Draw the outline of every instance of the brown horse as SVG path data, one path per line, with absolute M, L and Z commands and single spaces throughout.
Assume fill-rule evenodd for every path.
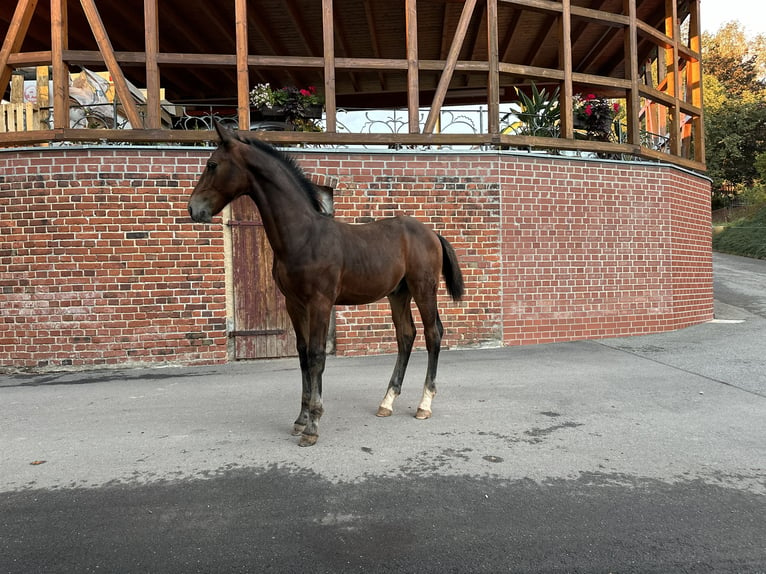
M 310 446 L 317 442 L 319 421 L 322 414 L 322 376 L 325 366 L 326 339 L 333 305 L 367 304 L 388 297 L 392 310 L 398 348 L 398 358 L 384 398 L 377 412 L 377 416 L 391 416 L 394 400 L 399 394 L 416 333 L 410 302 L 415 301 L 423 321 L 428 358 L 426 379 L 416 418 L 425 420 L 431 416 L 431 402 L 436 390 L 435 380 L 443 328 L 437 310 L 438 277 L 443 273 L 449 294 L 456 301 L 463 297 L 464 283 L 455 253 L 448 241 L 413 218 L 397 217 L 359 225 L 340 222 L 322 213 L 316 190 L 293 161 L 270 145 L 256 140 L 244 140 L 216 123 L 221 142 L 209 160 L 189 200 L 189 213 L 195 222 L 208 222 L 230 202 L 243 194 L 251 197 L 259 209 L 267 237 L 274 253 L 273 277 L 286 299 L 287 310 L 295 330 L 302 377 L 302 394 L 300 414 L 294 424 L 293 435 L 301 434 L 300 446 Z

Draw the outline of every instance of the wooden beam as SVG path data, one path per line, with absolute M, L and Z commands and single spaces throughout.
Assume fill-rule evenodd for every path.
M 69 69 L 63 55 L 68 48 L 68 17 L 66 0 L 51 0 L 51 42 L 53 85 L 53 102 L 54 128 L 69 128 Z
M 113 48 L 94 0 L 79 0 L 103 57 L 107 68 L 112 78 L 119 101 L 126 114 L 128 120 L 133 127 L 143 127 L 143 122 L 129 89 L 124 75 L 115 57 Z
M 37 0 L 20 0 L 17 4 L 1 48 L 0 49 L 0 98 L 9 84 L 13 70 L 8 64 L 10 56 L 20 50 L 27 32 L 37 4 Z
M 406 0 L 405 5 L 406 35 L 407 70 L 407 90 L 408 112 L 408 123 L 409 133 L 419 133 L 419 77 L 417 19 L 417 0 Z
M 334 34 L 333 0 L 322 0 L 323 43 L 325 110 L 326 131 L 329 133 L 335 133 L 337 129 L 336 92 Z
M 436 91 L 434 95 L 429 113 L 422 132 L 427 134 L 432 133 L 440 114 L 441 108 L 448 90 L 470 21 L 476 4 L 476 0 L 466 0 L 450 48 Z
M 249 130 L 250 124 L 249 77 L 248 56 L 248 33 L 247 0 L 235 0 L 235 30 L 236 52 L 237 90 L 237 96 L 238 124 L 241 129 Z
M 146 105 L 146 122 L 145 127 L 151 129 L 157 129 L 161 127 L 161 90 L 160 73 L 157 58 L 159 50 L 159 27 L 158 0 L 144 0 L 144 16 L 146 63 L 146 84 L 147 88 Z
M 560 64 L 564 74 L 564 80 L 561 86 L 560 95 L 560 134 L 566 139 L 574 139 L 573 128 L 573 81 L 572 58 L 571 29 L 571 7 L 570 0 L 562 0 L 562 11 L 559 24 L 559 38 Z
M 50 65 L 52 58 L 52 52 L 48 50 L 46 51 L 26 52 L 11 54 L 8 59 L 7 64 L 10 68 L 26 67 L 31 66 Z
M 502 43 L 499 48 L 499 52 L 501 53 L 499 60 L 503 62 L 509 58 L 512 44 L 514 36 L 519 26 L 522 11 L 517 9 L 513 13 L 510 21 L 504 35 Z
M 496 134 L 500 132 L 499 123 L 499 101 L 500 97 L 499 80 L 499 51 L 498 36 L 497 13 L 497 0 L 487 0 L 487 14 L 488 62 L 488 130 L 490 134 Z
M 522 61 L 534 66 L 543 44 L 556 27 L 558 16 L 556 15 L 548 15 L 545 19 L 533 41 L 529 45 L 528 49 L 522 59 Z
M 42 126 L 47 127 L 49 126 L 50 109 L 48 109 L 50 105 L 49 67 L 47 64 L 42 66 L 38 66 L 36 70 L 37 98 L 37 102 L 40 112 L 40 121 Z
M 691 104 L 703 110 L 703 87 L 701 54 L 702 50 L 701 39 L 700 0 L 690 0 L 689 5 L 690 16 L 689 37 L 689 48 L 701 56 L 687 63 L 688 76 L 687 84 L 690 94 Z M 701 113 L 693 119 L 694 132 L 694 160 L 701 163 L 705 163 L 704 120 L 704 114 Z
M 665 66 L 667 73 L 667 93 L 674 99 L 671 108 L 670 153 L 676 156 L 681 156 L 681 144 L 680 133 L 681 119 L 679 99 L 680 83 L 680 76 L 678 68 L 678 47 L 679 29 L 677 15 L 677 0 L 665 0 L 665 33 L 672 41 L 672 45 L 665 48 Z
M 623 0 L 623 12 L 628 15 L 630 23 L 625 35 L 624 42 L 625 73 L 626 79 L 630 81 L 630 88 L 627 92 L 626 99 L 627 135 L 629 144 L 640 145 L 640 83 L 638 63 L 637 19 L 636 10 L 636 0 Z

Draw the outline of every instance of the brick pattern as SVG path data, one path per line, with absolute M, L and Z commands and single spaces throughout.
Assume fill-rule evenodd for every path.
M 155 361 L 196 362 L 226 361 L 225 302 L 223 267 L 223 238 L 219 227 L 192 225 L 185 213 L 189 190 L 201 170 L 202 154 L 197 153 L 94 149 L 0 153 L 0 289 L 3 299 L 0 326 L 0 364 L 18 367 L 101 366 Z
M 334 187 L 335 217 L 352 222 L 404 214 L 415 216 L 446 237 L 456 249 L 466 281 L 466 298 L 456 305 L 441 288 L 439 308 L 446 331 L 446 347 L 492 344 L 513 345 L 650 333 L 682 327 L 712 318 L 712 263 L 710 243 L 709 184 L 705 179 L 672 167 L 491 153 L 362 153 L 303 150 L 294 154 L 314 182 Z M 74 149 L 0 152 L 0 289 L 3 297 L 0 324 L 0 365 L 21 368 L 98 366 L 158 361 L 197 363 L 227 361 L 224 227 L 192 224 L 186 214 L 187 198 L 209 154 L 209 149 Z M 386 301 L 364 307 L 340 307 L 336 309 L 337 353 L 343 355 L 393 352 L 397 347 Z M 425 347 L 420 326 L 417 348 Z

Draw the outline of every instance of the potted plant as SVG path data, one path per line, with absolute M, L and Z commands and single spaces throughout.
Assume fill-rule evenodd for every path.
M 585 132 L 586 139 L 608 142 L 614 140 L 613 124 L 615 116 L 620 110 L 620 104 L 591 93 L 585 95 L 579 94 L 575 96 L 574 109 L 574 128 Z
M 322 118 L 323 99 L 314 86 L 300 89 L 292 86 L 272 90 L 270 84 L 257 84 L 250 92 L 250 101 L 263 118 L 281 119 L 295 127 L 300 128 L 304 131 L 315 131 L 317 126 L 313 120 Z

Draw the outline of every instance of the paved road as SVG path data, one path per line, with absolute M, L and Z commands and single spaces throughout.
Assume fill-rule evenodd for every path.
M 582 572 L 766 572 L 766 360 L 763 343 L 766 332 L 766 263 L 715 255 L 717 321 L 664 335 L 528 347 L 444 352 L 433 419 L 423 422 L 414 419 L 426 357 L 415 356 L 394 416 L 383 420 L 373 416 L 393 364 L 393 357 L 333 358 L 327 368 L 322 436 L 316 448 L 300 449 L 288 432 L 298 407 L 298 370 L 292 359 L 210 367 L 0 376 L 0 573 L 63 572 Z

